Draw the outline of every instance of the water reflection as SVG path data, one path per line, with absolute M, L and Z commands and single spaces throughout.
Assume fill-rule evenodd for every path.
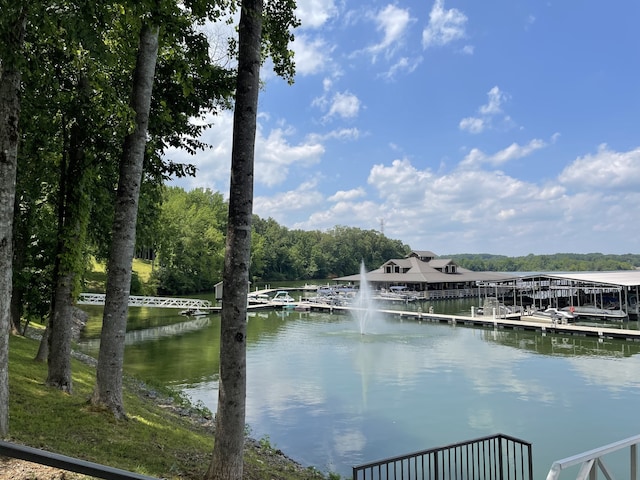
M 544 475 L 554 460 L 638 433 L 629 418 L 635 418 L 640 379 L 640 344 L 586 337 L 565 337 L 522 331 L 494 330 L 388 318 L 382 333 L 361 336 L 355 321 L 346 315 L 263 312 L 250 316 L 247 328 L 247 366 L 248 370 L 247 419 L 255 436 L 269 435 L 271 442 L 302 463 L 348 476 L 354 464 L 501 432 L 533 442 L 536 479 Z M 219 323 L 214 315 L 201 329 L 184 329 L 180 335 L 148 337 L 128 344 L 125 351 L 125 369 L 140 375 L 180 386 L 194 399 L 216 410 L 219 343 Z

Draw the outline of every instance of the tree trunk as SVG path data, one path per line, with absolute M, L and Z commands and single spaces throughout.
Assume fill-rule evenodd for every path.
M 60 206 L 62 213 L 59 217 L 63 225 L 59 229 L 58 248 L 54 279 L 55 283 L 52 304 L 52 309 L 48 325 L 48 373 L 46 384 L 69 393 L 73 391 L 71 370 L 72 314 L 78 276 L 83 266 L 83 251 L 88 222 L 89 202 L 85 187 L 89 174 L 84 144 L 86 136 L 85 132 L 86 122 L 83 115 L 88 89 L 88 80 L 82 76 L 78 83 L 78 88 L 80 100 L 75 122 L 71 130 L 68 167 L 61 174 L 61 186 L 63 198 Z
M 242 2 L 239 30 L 238 70 L 235 107 L 227 237 L 223 281 L 223 302 L 221 318 L 220 374 L 214 449 L 211 462 L 206 475 L 207 480 L 241 480 L 243 476 L 243 458 L 245 423 L 246 383 L 246 327 L 251 237 L 255 139 L 259 86 L 259 71 L 261 62 L 262 0 L 247 0 Z
M 132 87 L 131 105 L 136 113 L 136 127 L 134 132 L 126 137 L 120 166 L 119 179 L 108 266 L 107 285 L 96 382 L 91 401 L 95 405 L 103 406 L 111 410 L 116 418 L 126 417 L 122 396 L 122 377 L 125 337 L 130 289 L 132 261 L 135 247 L 136 223 L 151 100 L 152 90 L 158 51 L 159 28 L 145 23 L 141 27 L 138 53 Z
M 9 17 L 8 29 L 2 32 L 9 34 L 4 37 L 6 51 L 2 51 L 0 66 L 0 437 L 4 437 L 8 434 L 9 422 L 8 406 L 9 402 L 8 361 L 10 325 L 10 299 L 12 295 L 12 236 L 16 182 L 17 155 L 19 140 L 20 95 L 21 71 L 14 55 L 19 56 L 22 49 L 25 31 L 25 9 L 16 7 L 15 18 Z M 15 12 L 3 12 L 4 16 Z

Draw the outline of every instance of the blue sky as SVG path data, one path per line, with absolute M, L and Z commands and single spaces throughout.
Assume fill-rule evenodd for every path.
M 640 41 L 637 36 L 640 2 L 629 0 L 610 1 L 434 0 L 368 1 L 298 0 L 298 15 L 303 24 L 295 33 L 296 80 L 292 87 L 274 75 L 266 64 L 262 74 L 255 166 L 254 212 L 292 229 L 326 230 L 338 225 L 378 230 L 415 248 L 439 254 L 472 253 L 519 255 L 566 252 L 640 253 Z M 173 159 L 197 164 L 198 177 L 173 183 L 185 188 L 206 187 L 228 195 L 232 129 L 232 111 L 211 119 L 215 124 L 202 139 L 214 147 L 193 157 L 180 152 L 168 152 Z

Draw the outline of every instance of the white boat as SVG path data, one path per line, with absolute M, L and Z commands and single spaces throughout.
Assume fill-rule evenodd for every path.
M 595 317 L 613 320 L 623 320 L 627 318 L 627 313 L 623 310 L 616 308 L 604 308 L 594 305 L 587 304 L 585 305 L 564 307 L 561 311 L 568 311 L 579 317 Z
M 295 308 L 298 302 L 292 297 L 291 297 L 287 291 L 277 291 L 275 295 L 270 299 L 269 304 L 273 306 L 280 306 L 284 308 Z
M 532 310 L 526 313 L 526 314 L 523 318 L 529 318 L 533 320 L 542 321 L 547 321 L 553 323 L 561 323 L 565 324 L 571 322 L 575 320 L 575 315 L 569 311 L 560 310 L 556 308 L 550 307 L 545 310 Z
M 475 312 L 479 315 L 492 315 L 503 316 L 515 314 L 522 311 L 521 306 L 517 305 L 512 305 L 508 306 L 503 303 L 499 302 L 497 298 L 493 297 L 487 297 L 484 301 L 483 306 L 477 308 Z
M 247 297 L 248 299 L 248 303 L 252 305 L 267 304 L 269 303 L 270 299 L 268 295 L 266 294 L 255 293 L 250 293 Z
M 418 296 L 412 292 L 409 291 L 406 286 L 392 286 L 387 290 L 382 290 L 378 291 L 374 297 L 376 300 L 389 301 L 398 301 L 407 303 L 418 300 Z

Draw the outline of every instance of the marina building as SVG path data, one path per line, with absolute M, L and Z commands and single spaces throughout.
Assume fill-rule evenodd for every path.
M 433 252 L 414 250 L 405 258 L 388 260 L 378 268 L 365 273 L 367 281 L 372 289 L 380 291 L 399 292 L 405 290 L 425 299 L 476 297 L 480 296 L 484 290 L 483 285 L 511 279 L 512 275 L 501 272 L 476 272 L 460 267 L 454 260 L 438 258 Z M 362 280 L 362 273 L 342 277 L 335 279 L 341 282 L 358 283 Z

